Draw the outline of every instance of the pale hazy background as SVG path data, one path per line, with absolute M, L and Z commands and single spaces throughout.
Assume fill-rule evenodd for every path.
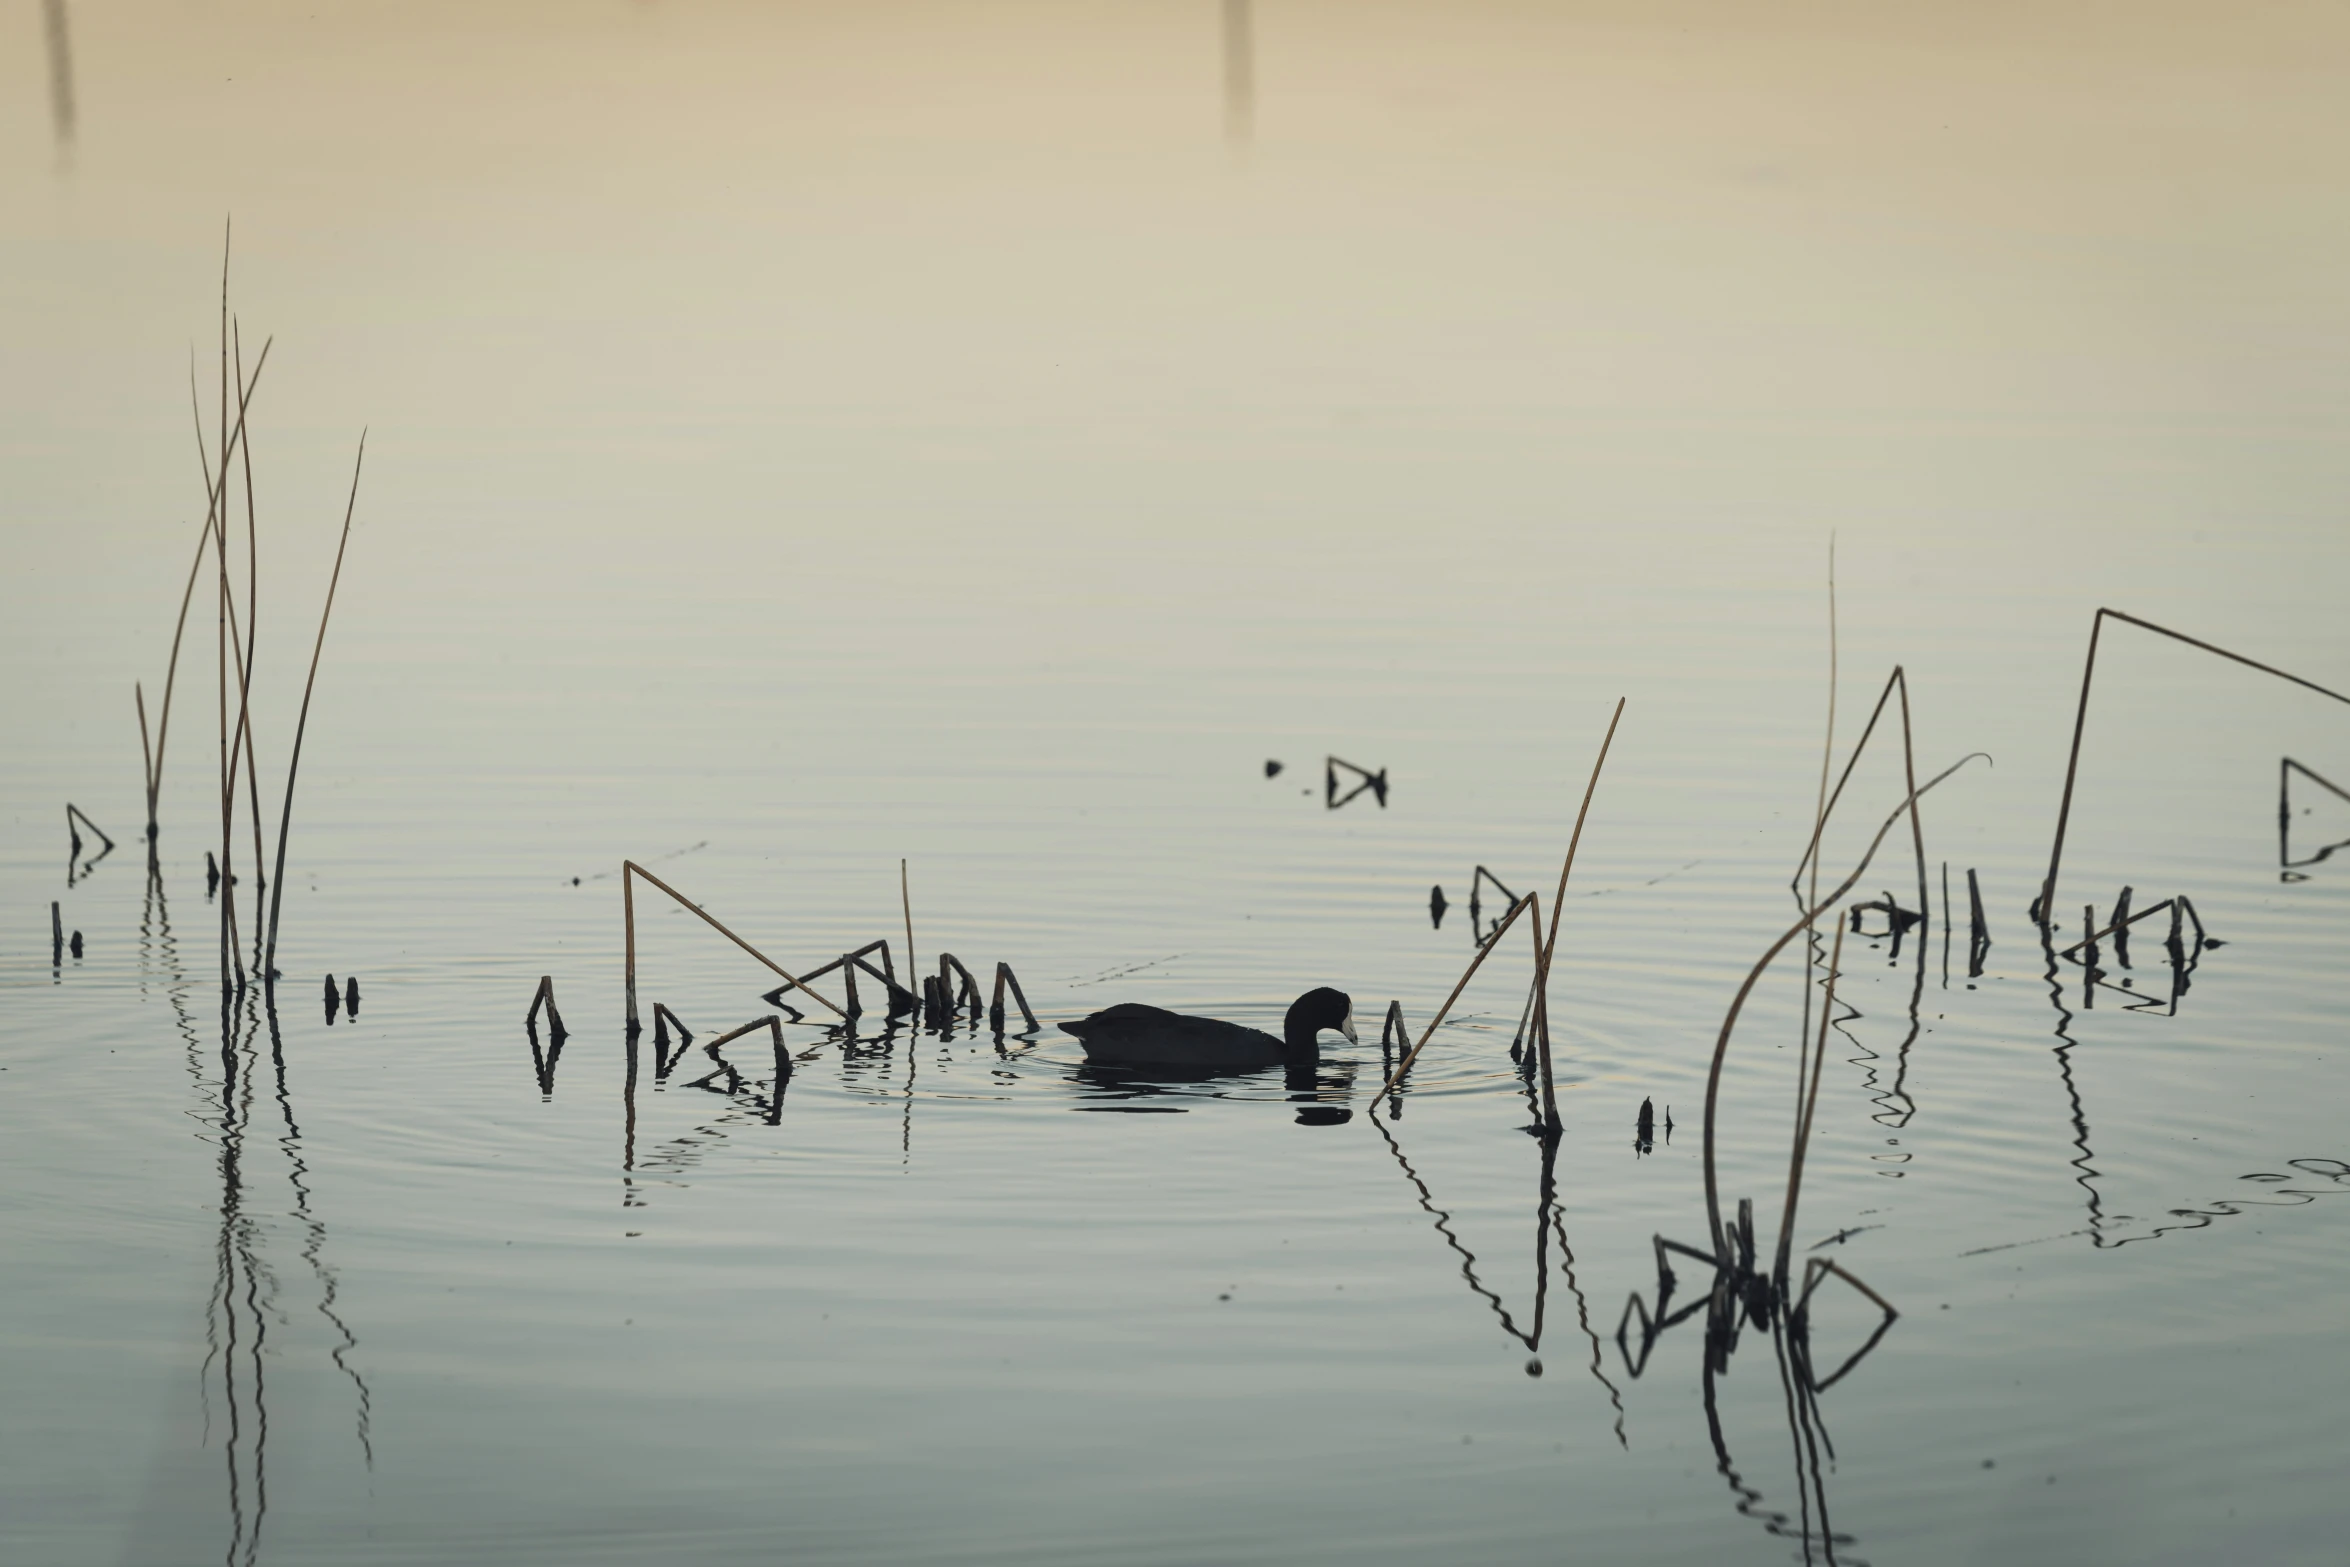
M 1431 930 L 1427 886 L 1549 879 L 1609 706 L 1631 701 L 1584 849 L 1557 995 L 1569 1130 L 1560 1175 L 1596 1338 L 1654 1277 L 1650 1237 L 1700 1227 L 1691 1139 L 1632 1159 L 1632 1108 L 1694 1102 L 1725 999 L 1784 913 L 1821 766 L 1829 538 L 1836 539 L 1844 741 L 1892 662 L 1913 678 L 1922 767 L 1986 750 L 1925 809 L 1929 859 L 1981 871 L 2000 945 L 1979 990 L 1853 963 L 1803 1220 L 1905 1315 L 1832 1402 L 1843 1459 L 1819 1495 L 1879 1567 L 1994 1560 L 2334 1562 L 2344 1203 L 2172 1224 L 2292 1157 L 2338 1157 L 2342 870 L 2277 879 L 2277 757 L 2350 780 L 2350 730 L 2323 700 L 2118 631 L 2085 756 L 2067 903 L 2190 892 L 2219 937 L 2179 1015 L 2052 1011 L 2022 908 L 2044 861 L 2090 611 L 2107 602 L 2350 690 L 2341 598 L 2350 554 L 2350 14 L 2326 6 L 1249 4 L 1249 103 L 1233 103 L 1227 5 L 11 5 L 0 28 L 0 1088 L 7 1546 L 32 1561 L 179 1561 L 187 1539 L 263 1561 L 1341 1562 L 1786 1560 L 1716 1471 L 1687 1335 L 1613 1408 L 1557 1283 L 1548 1376 L 1534 1381 L 1368 1128 L 1294 1129 L 1272 1089 L 1172 1098 L 1181 1115 L 1106 1116 L 1054 1035 L 1026 1057 L 904 1040 L 810 1059 L 774 1129 L 721 1098 L 645 1086 L 623 1162 L 616 863 L 650 857 L 780 955 L 826 954 L 894 927 L 906 855 L 922 951 L 1014 961 L 1048 1021 L 1128 998 L 1268 1022 L 1308 982 L 1426 1017 L 1470 950 L 1461 914 Z M 141 896 L 135 679 L 154 697 L 202 506 L 186 403 L 191 351 L 211 405 L 223 219 L 248 357 L 278 334 L 253 418 L 261 553 L 257 732 L 272 800 L 360 428 L 369 462 L 307 745 L 288 885 L 283 1080 L 208 1038 L 211 624 L 194 617 L 162 815 L 171 925 Z M 1403 1138 L 1497 1290 L 1524 1310 L 1533 1153 L 1502 1047 L 1520 997 L 1497 980 L 1432 1050 Z M 1781 976 L 1731 1074 L 1733 1190 L 1775 1195 L 1797 984 Z M 725 1028 L 769 981 L 672 912 L 645 931 L 649 997 Z M 1798 1510 L 1780 1393 L 1753 1339 L 1723 1417 L 1765 1509 Z M 223 1333 L 266 1321 L 275 1447 L 222 1451 Z M 518 1022 L 548 972 L 579 1035 L 544 1100 Z M 1311 799 L 1326 752 L 1392 770 L 1389 809 Z M 91 879 L 59 886 L 67 798 L 125 841 Z M 1884 753 L 1863 764 L 1834 855 L 1899 793 Z M 357 1027 L 309 1011 L 326 971 L 365 979 Z M 70 31 L 71 136 L 50 98 L 49 14 Z M 2302 847 L 2350 837 L 2350 807 L 2315 796 Z M 48 963 L 53 898 L 90 956 Z

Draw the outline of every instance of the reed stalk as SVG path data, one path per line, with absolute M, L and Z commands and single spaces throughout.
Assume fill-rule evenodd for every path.
M 739 1091 L 742 1080 L 740 1071 L 719 1054 L 720 1047 L 764 1027 L 771 1031 L 776 1073 L 767 1124 L 779 1124 L 783 1092 L 792 1070 L 792 1063 L 785 1044 L 781 1021 L 777 1016 L 769 1014 L 714 1038 L 704 1046 L 705 1053 L 716 1065 L 713 1071 L 687 1085 L 691 1087 L 705 1087 L 722 1074 L 727 1078 L 727 1093 Z
M 134 694 L 142 744 L 143 779 L 148 810 L 148 837 L 151 861 L 156 833 L 154 818 L 154 755 L 150 737 L 150 730 L 143 698 L 143 683 L 134 681 Z
M 728 939 L 795 988 L 802 991 L 845 1022 L 847 1013 L 804 983 L 665 882 L 634 862 L 623 860 L 624 912 L 626 948 L 625 988 L 629 1032 L 640 1032 L 636 1000 L 635 929 L 630 877 L 641 877 Z
M 2291 673 L 2171 629 L 2105 606 L 2095 612 L 2086 658 L 2049 865 L 2031 917 L 2044 927 L 2052 926 L 2055 895 L 2085 729 L 2085 725 L 2103 624 L 2109 618 L 2149 631 L 2284 680 L 2350 706 L 2350 697 Z
M 1797 866 L 1796 879 L 1801 879 L 1809 868 L 1809 891 L 1796 893 L 1799 906 L 1807 906 L 1817 899 L 1819 867 L 1818 848 L 1829 812 L 1828 777 L 1831 770 L 1838 704 L 1838 686 L 1840 670 L 1835 562 L 1836 536 L 1832 530 L 1829 543 L 1827 585 L 1829 660 L 1827 700 L 1820 779 L 1815 801 L 1814 833 L 1803 861 Z M 1799 1047 L 1809 1039 L 1812 995 L 1812 975 L 1817 956 L 1817 929 L 1807 935 L 1802 995 L 1803 1009 Z
M 1905 784 L 1915 789 L 1914 752 L 1905 669 L 1897 664 L 1887 679 L 1861 735 L 1816 820 L 1814 833 L 1789 885 L 1801 901 L 1816 902 L 1816 867 L 1811 898 L 1805 899 L 1800 885 L 1808 867 L 1815 867 L 1826 823 L 1832 816 L 1888 704 L 1898 691 L 1903 734 Z M 1918 866 L 1921 914 L 1925 908 L 1925 863 L 1922 846 L 1922 827 L 1913 813 L 1913 848 Z
M 527 1027 L 534 1027 L 542 1010 L 547 1014 L 552 1034 L 560 1038 L 567 1033 L 556 1004 L 551 976 L 542 976 L 525 1019 Z
M 1838 921 L 1827 974 L 1816 1041 L 1811 1042 L 1808 1082 L 1806 1087 L 1804 1061 L 1799 1055 L 1797 1112 L 1783 1210 L 1773 1274 L 1774 1287 L 1783 1297 L 1787 1287 L 1795 1217 L 1823 1067 L 1827 1034 L 1831 1025 L 1845 929 L 1843 921 Z
M 241 327 L 231 318 L 232 352 L 239 397 L 236 449 L 243 469 L 248 538 L 248 578 L 243 651 L 239 666 L 239 744 L 243 749 L 256 874 L 264 859 L 261 801 L 257 779 L 257 750 L 251 728 L 251 685 L 255 668 L 258 615 L 257 584 L 257 534 L 247 405 L 241 351 Z M 235 605 L 231 602 L 232 635 L 235 627 Z M 256 896 L 268 889 L 265 883 L 256 886 Z M 225 532 L 226 507 L 221 515 Z M 260 959 L 257 942 L 256 961 Z
M 116 847 L 112 839 L 84 812 L 69 801 L 65 807 L 69 824 L 69 835 L 74 833 L 73 824 L 77 819 L 83 825 L 88 827 L 103 843 L 106 851 L 110 852 Z
M 1554 952 L 1566 889 L 1590 807 L 1627 700 L 1619 697 L 1588 780 L 1585 794 L 1581 802 L 1555 894 L 1548 936 L 1543 945 L 1543 972 L 1547 976 Z
M 958 1015 L 967 1001 L 975 1025 L 982 1011 L 981 990 L 975 978 L 964 964 L 951 954 L 941 952 L 938 975 L 943 999 L 947 999 L 950 1012 Z
M 1557 1108 L 1548 1015 L 1548 988 L 1565 892 L 1599 778 L 1627 701 L 1619 697 L 1588 781 L 1559 877 L 1547 934 L 1541 929 L 1539 905 L 1536 909 L 1534 972 L 1531 1019 L 1542 1083 L 1544 1130 L 1546 1137 L 1556 1138 L 1562 1128 Z
M 291 751 L 269 894 L 271 899 L 262 972 L 266 983 L 276 972 L 274 957 L 278 939 L 283 890 L 285 860 L 300 757 L 320 659 L 347 546 L 364 459 L 366 434 L 363 430 L 355 456 L 354 470 L 336 555 L 316 637 Z
M 1016 976 L 1008 963 L 999 961 L 996 967 L 993 994 L 989 1010 L 991 1029 L 998 1034 L 1002 1033 L 1006 1019 L 1003 1002 L 1007 985 L 1027 1025 L 1026 1032 L 1033 1033 L 1040 1029 L 1041 1025 L 1026 999 Z
M 1492 937 L 1483 943 L 1446 1000 L 1393 1074 L 1372 1097 L 1371 1114 L 1375 1115 L 1378 1099 L 1394 1091 L 1485 960 L 1498 947 L 1500 938 L 1519 917 L 1537 902 L 1537 895 L 1529 894 L 1517 901 L 1497 927 Z
M 919 965 L 916 957 L 911 923 L 910 896 L 907 861 L 901 857 L 901 897 L 905 928 L 907 968 L 909 977 L 919 972 Z
M 1922 785 L 1913 788 L 1880 825 L 1854 870 L 1825 897 L 1813 903 L 1760 957 L 1740 986 L 1726 1014 L 1709 1067 L 1703 1124 L 1703 1166 L 1710 1232 L 1717 1259 L 1726 1255 L 1728 1232 L 1721 1221 L 1716 1152 L 1717 1110 L 1721 1073 L 1738 1016 L 1763 973 L 1791 941 L 1813 927 L 1819 916 L 1843 898 L 1865 873 L 1887 834 L 1919 797 L 1937 786 L 1979 753 L 1971 753 Z

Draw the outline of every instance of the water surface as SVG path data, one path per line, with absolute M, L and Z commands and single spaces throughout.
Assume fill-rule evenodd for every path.
M 1224 7 L 655 7 L 390 13 L 74 8 L 72 138 L 31 93 L 10 119 L 6 550 L 17 592 L 0 628 L 5 1184 L 5 1542 L 26 1562 L 1613 1562 L 2334 1561 L 2347 1138 L 2338 1106 L 2345 856 L 2350 805 L 2297 775 L 2279 850 L 2280 761 L 2350 781 L 2350 724 L 2337 704 L 2130 629 L 2107 630 L 2062 881 L 2063 921 L 2185 893 L 2211 934 L 2174 1006 L 2159 917 L 2095 988 L 2026 918 L 2047 857 L 2092 610 L 2108 603 L 2340 688 L 2344 390 L 2337 17 L 2159 18 L 2123 38 L 2086 10 L 2002 21 L 1461 8 L 1254 7 L 1250 114 L 1230 114 Z M 1750 1326 L 1710 1375 L 1704 1313 L 1644 1344 L 1659 1236 L 1706 1244 L 1699 1138 L 1708 1054 L 1738 982 L 1791 917 L 1829 718 L 1829 538 L 1836 540 L 1838 764 L 1896 662 L 1909 678 L 1921 771 L 1984 752 L 1922 803 L 1927 923 L 1901 946 L 1849 934 L 1792 1251 L 1839 1262 L 1899 1313 L 1851 1372 L 1812 1396 L 1882 1316 L 1831 1277 L 1800 1345 Z M 245 347 L 278 334 L 255 407 L 261 757 L 281 769 L 359 427 L 370 455 L 296 800 L 276 1015 L 220 993 L 212 622 L 192 620 L 150 878 L 131 682 L 156 692 L 202 507 L 181 384 L 194 340 L 210 407 L 221 216 L 232 209 Z M 795 1025 L 781 1102 L 765 1044 L 730 1045 L 742 1091 L 701 1089 L 623 1035 L 620 861 L 637 858 L 787 965 L 902 933 L 901 858 L 919 955 L 1013 965 L 1047 1027 L 1032 1037 Z M 1628 701 L 1566 901 L 1551 996 L 1563 1132 L 1547 1162 L 1512 1045 L 1527 964 L 1505 944 L 1378 1118 L 1379 1044 L 1331 1045 L 1317 1085 L 1105 1079 L 1051 1023 L 1130 999 L 1270 1026 L 1312 984 L 1425 1024 L 1470 957 L 1473 868 L 1547 897 L 1615 699 Z M 1800 952 L 1760 985 L 1723 1080 L 1720 1185 L 1777 1239 L 1806 1003 Z M 640 889 L 640 990 L 708 1037 L 769 1012 L 759 965 Z M 1881 743 L 1859 762 L 1824 858 L 1848 868 L 1905 786 Z M 1905 828 L 1853 895 L 1919 903 Z M 1328 755 L 1387 770 L 1389 798 L 1325 804 Z M 570 1028 L 558 1057 L 521 1020 L 544 974 Z M 66 865 L 69 799 L 120 844 Z M 1968 974 L 1970 869 L 1992 944 Z M 327 973 L 362 986 L 356 1018 L 321 1006 Z M 11 69 L 39 83 L 51 58 L 28 30 Z M 49 903 L 85 950 L 51 963 Z M 1635 1149 L 1643 1098 L 1675 1126 Z

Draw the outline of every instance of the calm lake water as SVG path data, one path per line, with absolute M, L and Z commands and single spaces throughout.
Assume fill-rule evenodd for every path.
M 0 670 L 0 1556 L 21 1563 L 2132 1563 L 2338 1563 L 2350 1249 L 2349 853 L 2350 707 L 2125 625 L 2106 626 L 2050 943 L 2027 914 L 2047 865 L 2093 611 L 2106 604 L 2347 691 L 2350 32 L 2336 11 L 1883 10 L 1369 5 L 174 7 L 85 4 L 19 16 L 5 40 Z M 148 874 L 135 681 L 153 710 L 205 508 L 183 378 L 215 416 L 221 218 L 234 213 L 233 302 L 255 391 L 256 736 L 273 813 L 361 427 L 368 455 L 293 809 L 276 1011 L 221 993 L 215 577 L 196 590 Z M 1658 1237 L 1707 1250 L 1706 1072 L 1725 1009 L 1796 908 L 1832 702 L 1838 767 L 1899 664 L 1924 776 L 1922 870 L 1904 822 L 1839 909 L 1760 980 L 1726 1063 L 1716 1125 L 1725 1216 L 1747 1198 L 1769 1272 L 1826 943 L 1851 906 L 1790 1256 L 1831 1262 L 1804 1317 L 1742 1307 L 1685 1253 L 1658 1333 Z M 635 859 L 792 969 L 882 937 L 921 956 L 1016 970 L 1042 1032 L 894 1027 L 791 1025 L 783 1089 L 764 1035 L 728 1044 L 732 1093 L 701 1046 L 763 1015 L 772 973 L 640 884 L 638 989 L 696 1032 L 674 1071 L 624 1031 L 621 861 Z M 1303 1084 L 1092 1071 L 1056 1022 L 1131 1000 L 1276 1028 L 1291 997 L 1327 983 L 1369 1024 Z M 1530 967 L 1513 930 L 1376 1115 L 1388 1001 L 1423 1029 L 1475 951 L 1471 888 L 1550 892 L 1616 699 L 1626 703 L 1564 904 L 1550 993 L 1561 1135 L 1547 1150 L 1513 1045 Z M 1825 835 L 1831 887 L 1905 794 L 1897 733 L 1879 730 Z M 2191 900 L 2175 964 L 2167 912 L 2067 956 L 2128 888 L 2133 909 Z M 1388 792 L 1331 804 L 1328 757 L 1384 771 Z M 570 1033 L 525 1032 L 544 975 Z

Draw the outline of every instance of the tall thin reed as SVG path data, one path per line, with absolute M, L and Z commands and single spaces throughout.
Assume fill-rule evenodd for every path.
M 257 579 L 257 534 L 251 454 L 241 350 L 241 325 L 232 318 L 231 337 L 234 369 L 240 393 L 237 448 L 243 471 L 246 509 L 248 576 L 243 652 L 238 672 L 240 689 L 239 744 L 243 748 L 256 873 L 262 863 L 264 852 L 260 793 L 258 788 L 256 748 L 251 727 L 251 687 L 255 667 L 258 618 Z M 256 887 L 257 895 L 267 887 Z
M 269 895 L 271 900 L 265 948 L 261 971 L 266 982 L 273 979 L 284 883 L 285 858 L 300 757 L 320 659 L 348 541 L 360 477 L 363 469 L 366 435 L 364 430 L 358 445 L 350 491 L 333 568 L 306 681 L 291 751 Z
M 1578 813 L 1557 886 L 1547 936 L 1539 939 L 1536 965 L 1534 1023 L 1542 1077 L 1546 1136 L 1555 1138 L 1562 1131 L 1556 1103 L 1548 1009 L 1549 985 L 1565 892 L 1599 778 L 1627 701 L 1620 696 L 1594 764 Z
M 2349 705 L 2350 697 L 2304 678 L 2171 629 L 2105 606 L 2095 612 L 2088 648 L 2049 865 L 2032 917 L 2044 927 L 2053 923 L 2054 900 L 2085 729 L 2085 721 L 2103 625 L 2107 617 L 2144 629 L 2287 681 Z
M 1554 953 L 1566 888 L 1598 781 L 1626 705 L 1627 698 L 1619 697 L 1592 769 L 1578 813 L 1555 894 L 1548 935 L 1543 946 L 1543 966 L 1546 976 Z
M 1828 780 L 1832 764 L 1838 702 L 1839 658 L 1835 560 L 1836 534 L 1831 530 L 1828 553 L 1827 598 L 1829 655 L 1827 706 L 1819 783 L 1815 799 L 1814 831 L 1805 858 L 1809 873 L 1808 891 L 1800 899 L 1806 906 L 1817 901 L 1819 870 L 1819 848 L 1829 811 Z M 1814 969 L 1817 956 L 1817 928 L 1807 932 L 1801 994 L 1803 1002 L 1799 1049 L 1809 1041 Z M 1799 864 L 1798 875 L 1804 874 L 1804 865 Z
M 1846 922 L 1838 921 L 1830 958 L 1816 1040 L 1811 1042 L 1808 1082 L 1806 1086 L 1803 1059 L 1799 1056 L 1797 1112 L 1773 1275 L 1775 1288 L 1783 1295 L 1787 1288 L 1795 1217 L 1822 1072 L 1827 1034 L 1831 1025 Z
M 901 857 L 901 897 L 906 941 L 905 952 L 907 973 L 910 978 L 919 973 L 919 965 L 916 957 L 911 924 L 910 901 L 910 887 L 906 860 Z

